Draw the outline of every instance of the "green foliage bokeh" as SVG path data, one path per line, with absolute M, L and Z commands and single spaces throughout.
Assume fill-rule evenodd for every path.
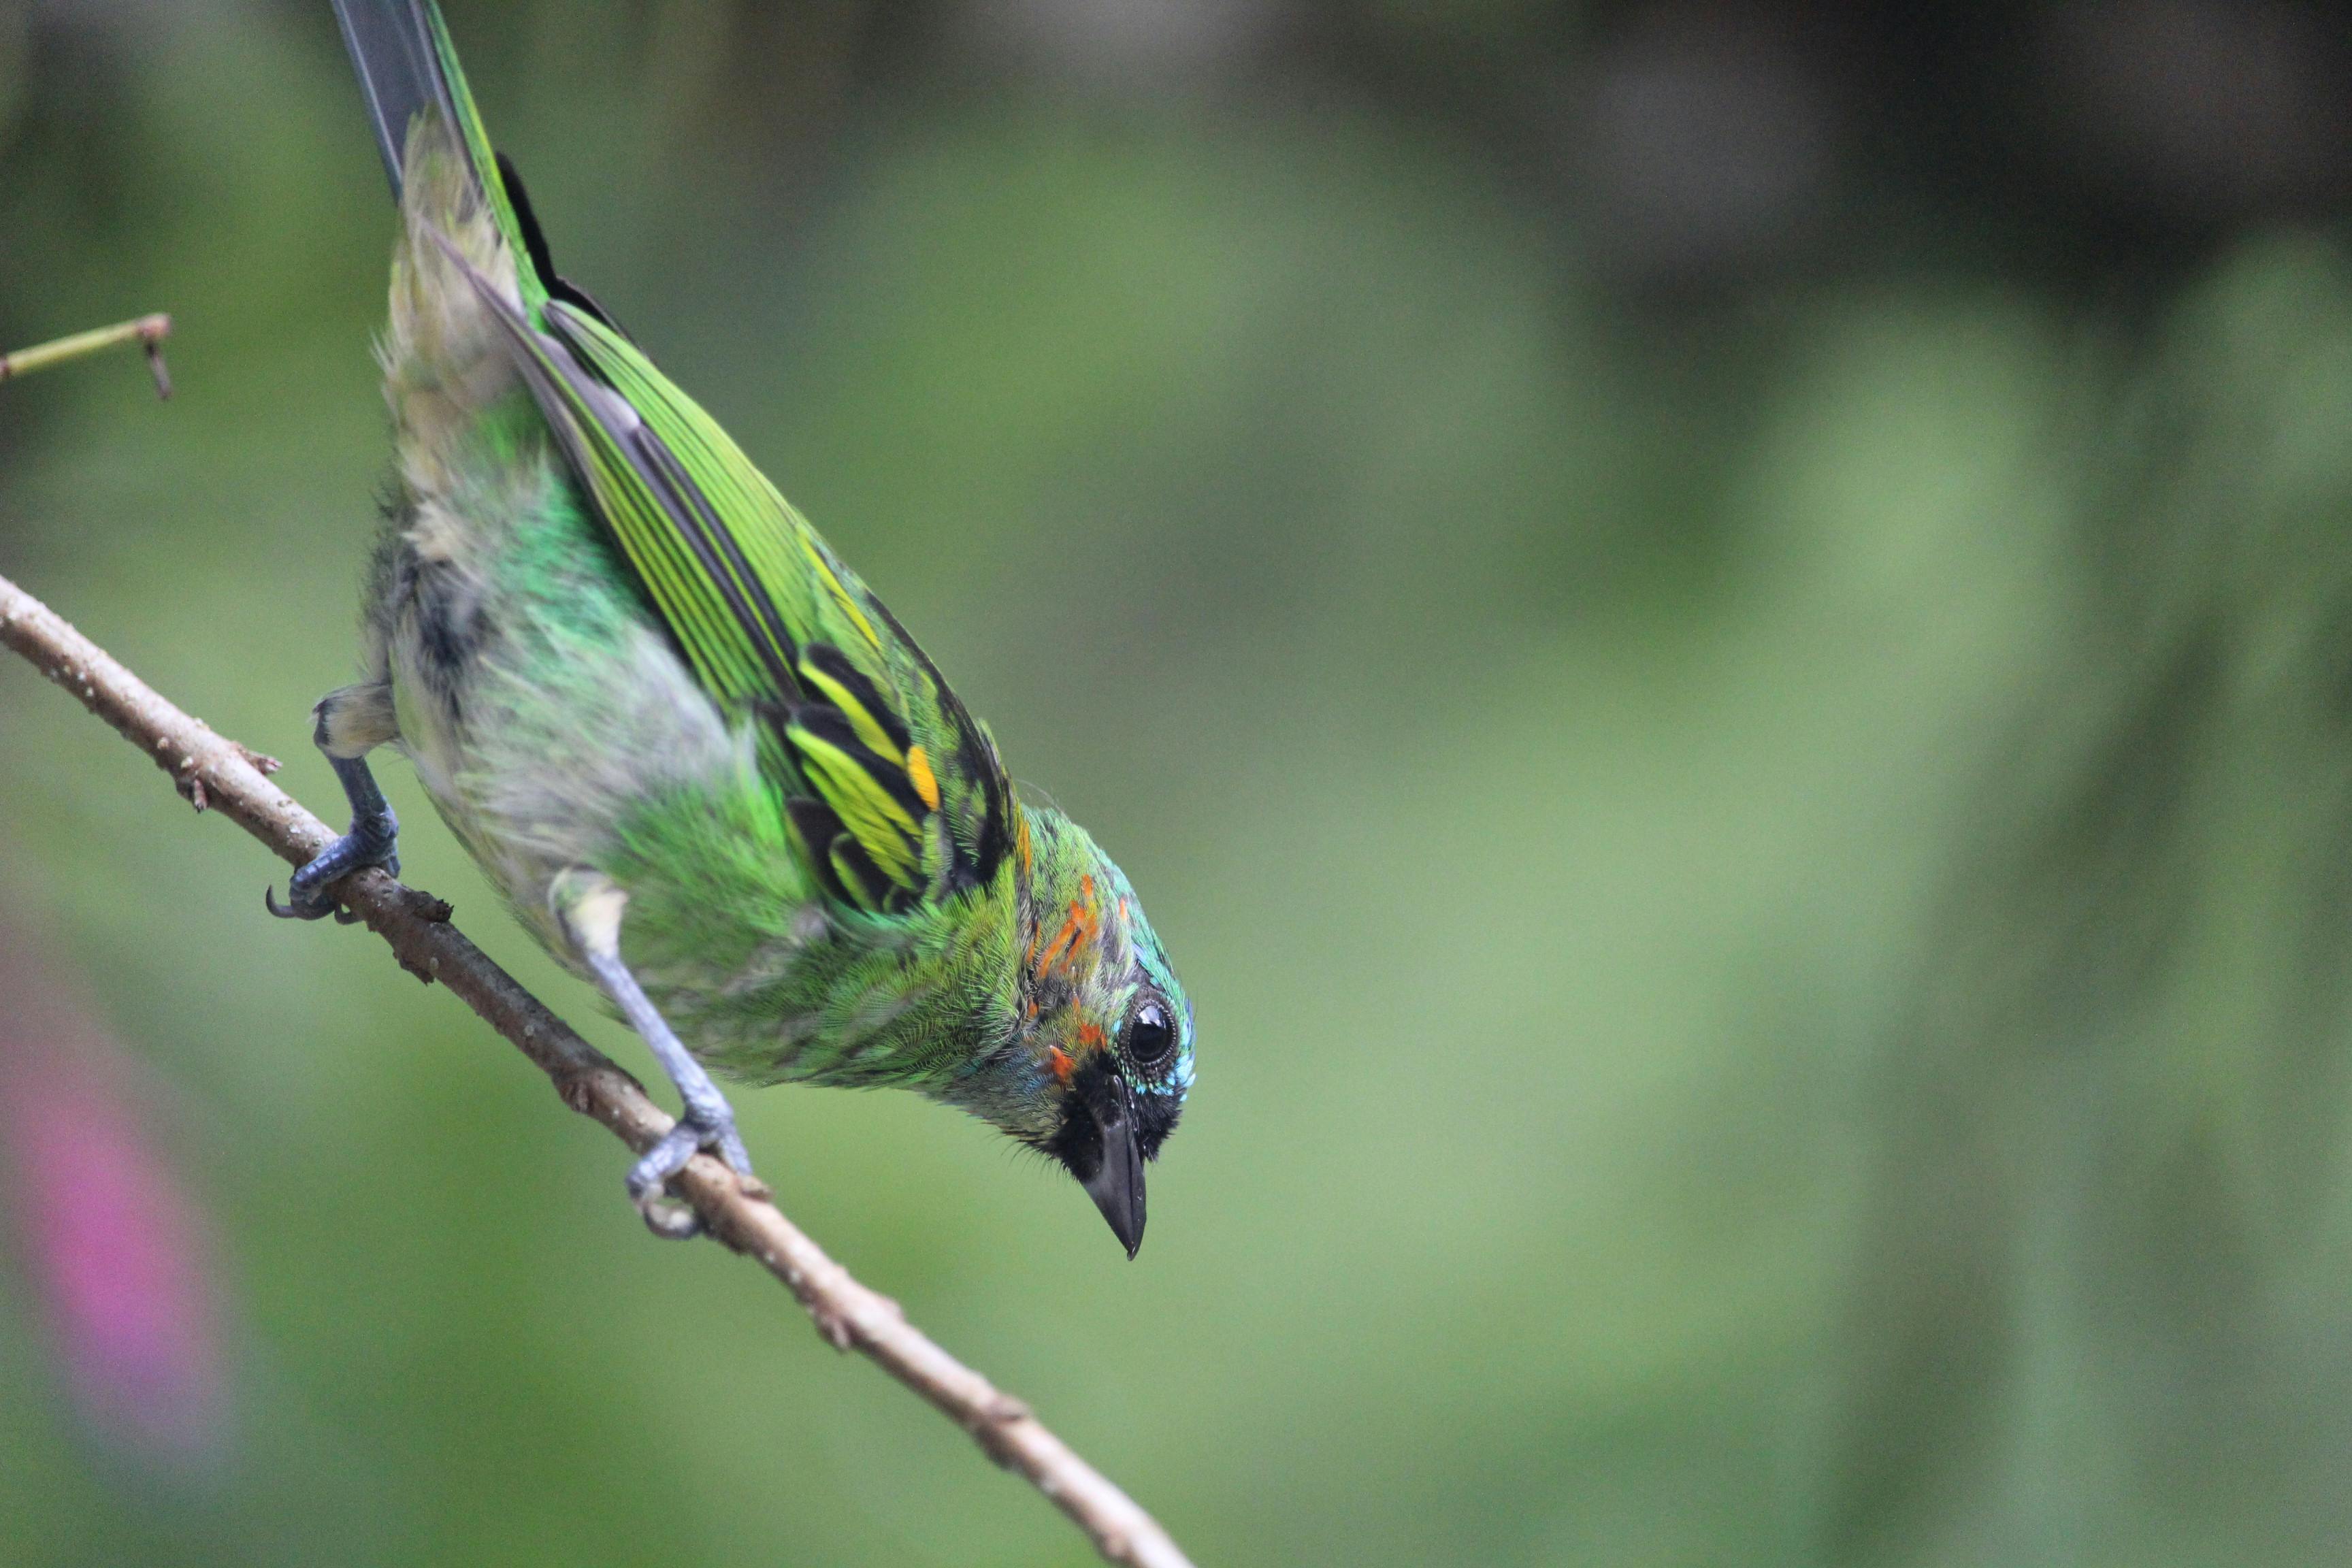
M 1141 887 L 1200 1008 L 1200 1089 L 1152 1180 L 1150 1238 L 1130 1267 L 1077 1191 L 980 1126 L 906 1097 L 781 1089 L 738 1097 L 752 1152 L 797 1220 L 1151 1507 L 1202 1563 L 2293 1563 L 2339 1552 L 2352 1400 L 2342 963 L 2352 904 L 2352 258 L 2314 233 L 2251 236 L 2131 333 L 2018 283 L 1918 259 L 1780 286 L 1691 337 L 1662 341 L 1543 216 L 1441 135 L 1339 102 L 1102 101 L 951 90 L 869 104 L 818 169 L 776 153 L 776 110 L 731 103 L 626 8 L 452 6 L 492 129 L 530 176 L 558 256 L 720 417 L 924 640 L 1030 783 L 1085 820 Z M 0 1266 L 0 1560 L 29 1563 L 1074 1563 L 1084 1542 L 929 1409 L 811 1334 L 771 1280 L 712 1247 L 656 1246 L 621 1198 L 622 1152 L 443 993 L 417 986 L 364 934 L 268 921 L 269 863 L 20 664 L 0 663 L 0 907 L 75 975 L 157 1088 L 158 1122 L 211 1226 L 235 1360 L 235 1426 L 212 1468 L 160 1475 L 82 1433 L 49 1360 L 31 1276 Z M 349 676 L 356 582 L 387 455 L 371 359 L 391 214 L 325 6 L 95 7 L 41 58 L 77 73 L 61 94 L 0 45 L 0 335 L 12 344 L 168 309 L 177 399 L 158 405 L 127 359 L 0 388 L 0 566 L 217 729 L 288 760 L 281 781 L 323 813 L 336 794 L 307 742 L 308 704 Z M 468 932 L 629 1066 L 643 1054 L 509 924 L 396 763 L 407 879 L 452 900 Z

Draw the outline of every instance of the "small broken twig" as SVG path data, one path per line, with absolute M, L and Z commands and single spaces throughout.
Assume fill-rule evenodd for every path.
M 0 383 L 122 344 L 137 342 L 142 345 L 160 396 L 168 399 L 172 395 L 172 385 L 161 346 L 173 329 L 170 316 L 156 312 L 108 327 L 95 329 L 0 355 Z

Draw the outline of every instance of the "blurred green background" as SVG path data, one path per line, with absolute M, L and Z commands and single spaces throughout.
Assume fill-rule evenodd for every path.
M 909 1098 L 784 1089 L 739 1098 L 751 1149 L 796 1219 L 949 1346 L 1025 1397 L 1208 1563 L 2291 1564 L 2352 1551 L 2352 85 L 2342 9 L 2271 0 L 1832 6 L 1377 0 L 449 1 L 491 129 L 525 171 L 558 256 L 717 414 L 923 638 L 1029 781 L 1085 820 L 1143 888 L 1200 1009 L 1201 1086 L 1153 1180 L 1150 1245 L 1127 1266 L 1082 1194 L 979 1125 Z M 820 1342 L 770 1279 L 717 1249 L 654 1243 L 622 1198 L 623 1154 L 474 1018 L 362 934 L 267 920 L 271 862 L 14 659 L 0 663 L 0 1561 L 31 1563 L 1081 1563 L 1080 1538 L 914 1398 Z M 381 173 L 324 0 L 0 0 L 0 345 L 167 309 L 178 397 L 158 405 L 129 354 L 0 388 L 0 566 L 220 730 L 288 760 L 281 781 L 322 811 L 337 798 L 305 713 L 352 670 L 355 593 L 387 447 L 370 356 L 392 230 Z M 626 1065 L 644 1054 L 514 929 L 395 763 L 408 878 Z

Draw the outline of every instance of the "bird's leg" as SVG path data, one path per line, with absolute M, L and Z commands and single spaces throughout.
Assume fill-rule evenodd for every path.
M 397 821 L 364 760 L 366 752 L 397 736 L 389 686 L 383 683 L 369 683 L 331 691 L 315 708 L 314 740 L 341 781 L 352 812 L 349 830 L 292 875 L 287 904 L 278 904 L 273 889 L 266 893 L 266 903 L 273 915 L 313 921 L 333 912 L 339 922 L 349 923 L 358 917 L 339 909 L 326 889 L 355 870 L 378 865 L 397 876 Z
M 630 1170 L 626 1187 L 649 1228 L 664 1237 L 686 1239 L 699 1233 L 701 1221 L 691 1208 L 666 1200 L 666 1183 L 701 1148 L 713 1148 L 735 1171 L 749 1176 L 752 1169 L 727 1100 L 656 1009 L 619 954 L 618 936 L 627 895 L 602 874 L 582 869 L 561 877 L 554 894 L 565 924 L 588 967 L 658 1061 L 681 1096 L 682 1114 L 668 1133 Z

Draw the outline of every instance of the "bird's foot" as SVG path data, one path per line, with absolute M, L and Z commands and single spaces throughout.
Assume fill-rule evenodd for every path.
M 279 918 L 312 921 L 332 914 L 339 923 L 352 924 L 360 917 L 340 907 L 326 889 L 356 870 L 379 866 L 396 877 L 400 867 L 396 847 L 397 825 L 388 808 L 378 817 L 355 817 L 351 830 L 295 872 L 289 881 L 288 902 L 279 904 L 273 887 L 266 890 L 265 902 L 270 913 Z
M 718 1153 L 729 1166 L 746 1178 L 753 1174 L 748 1152 L 736 1129 L 733 1114 L 724 1098 L 713 1092 L 706 1100 L 697 1096 L 667 1133 L 631 1168 L 626 1186 L 646 1226 L 655 1235 L 669 1239 L 691 1239 L 703 1229 L 699 1215 L 689 1205 L 667 1196 L 667 1184 L 699 1150 L 708 1148 Z
M 678 1121 L 630 1170 L 626 1188 L 649 1229 L 662 1238 L 687 1239 L 701 1233 L 703 1226 L 695 1209 L 667 1195 L 667 1184 L 700 1149 L 711 1148 L 747 1183 L 751 1179 L 751 1165 L 728 1100 L 656 1009 L 620 956 L 618 939 L 627 895 L 601 872 L 580 867 L 562 874 L 550 892 L 585 963 L 654 1056 L 679 1092 L 682 1109 Z
M 265 903 L 270 913 L 280 918 L 315 921 L 332 912 L 339 923 L 353 923 L 358 914 L 341 909 L 326 890 L 347 875 L 370 867 L 382 867 L 398 876 L 397 820 L 362 757 L 339 757 L 330 754 L 328 760 L 345 791 L 352 813 L 350 829 L 291 877 L 288 904 L 279 905 L 273 888 L 266 891 Z

